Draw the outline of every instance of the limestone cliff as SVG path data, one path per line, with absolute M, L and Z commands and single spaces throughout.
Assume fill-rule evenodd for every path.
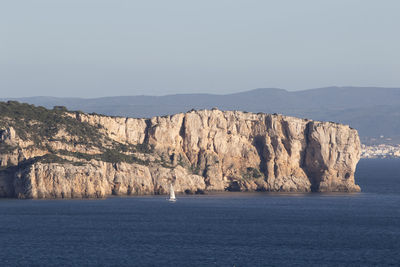
M 0 116 L 0 197 L 38 198 L 61 197 L 101 197 L 113 194 L 121 195 L 144 194 L 165 194 L 170 183 L 174 184 L 177 192 L 198 193 L 214 190 L 244 191 L 323 192 L 341 191 L 352 192 L 361 190 L 354 182 L 354 172 L 360 156 L 360 144 L 357 131 L 348 126 L 335 123 L 313 121 L 273 114 L 256 114 L 236 111 L 202 110 L 148 119 L 121 118 L 67 111 L 63 109 L 46 110 L 13 102 L 2 105 Z M 15 107 L 28 111 L 16 118 L 12 112 Z

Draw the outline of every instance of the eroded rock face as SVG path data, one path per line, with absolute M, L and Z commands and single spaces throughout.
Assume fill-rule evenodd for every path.
M 115 165 L 108 163 L 96 161 L 91 161 L 89 165 L 77 166 L 70 164 L 44 163 L 36 163 L 25 168 L 21 169 L 10 175 L 8 180 L 3 179 L 0 188 L 8 188 L 9 194 L 3 191 L 3 197 L 36 198 L 99 198 L 111 195 L 135 195 L 158 194 L 167 194 L 170 183 L 175 183 L 175 188 L 177 192 L 195 193 L 205 189 L 205 184 L 202 177 L 188 173 L 184 168 L 178 166 L 175 170 L 159 167 L 153 168 L 135 164 L 120 163 Z
M 146 165 L 120 162 L 116 164 L 95 160 L 84 162 L 79 165 L 55 163 L 33 163 L 12 171 L 0 172 L 0 196 L 41 198 L 56 197 L 101 197 L 113 194 L 123 195 L 142 194 L 166 194 L 170 183 L 174 183 L 176 192 L 196 193 L 209 190 L 309 192 L 313 191 L 322 192 L 335 191 L 352 192 L 361 190 L 354 182 L 355 169 L 360 157 L 360 143 L 357 131 L 348 126 L 334 123 L 313 121 L 279 115 L 257 114 L 234 111 L 203 110 L 149 119 L 118 118 L 96 115 L 67 113 L 80 122 L 96 126 L 102 134 L 117 142 L 130 145 L 149 144 L 155 149 L 149 152 L 135 156 L 147 161 Z M 11 158 L 18 163 L 18 154 L 26 154 L 26 158 L 35 156 L 21 149 L 0 156 L 5 159 Z M 12 143 L 10 139 L 18 140 L 14 131 L 8 130 L 2 134 L 2 142 Z M 58 144 L 64 150 L 82 151 L 86 153 L 92 149 L 83 147 Z
M 134 136 L 142 136 L 142 139 L 130 140 L 134 143 L 144 142 L 146 136 L 149 143 L 153 145 L 158 152 L 177 158 L 182 162 L 191 164 L 205 179 L 208 190 L 225 190 L 231 181 L 237 181 L 241 190 L 294 191 L 298 192 L 317 191 L 359 191 L 359 187 L 354 184 L 354 176 L 355 168 L 360 156 L 360 144 L 357 131 L 345 125 L 326 122 L 319 122 L 278 115 L 243 113 L 235 111 L 203 110 L 169 116 L 152 118 L 146 122 L 141 119 L 130 125 L 140 125 L 140 127 L 130 127 L 125 123 L 107 128 L 107 132 L 121 132 L 121 136 L 115 136 L 116 140 L 128 140 L 126 132 Z M 258 169 L 265 177 L 260 181 L 256 179 L 242 180 L 249 168 Z M 97 119 L 88 116 L 84 121 L 94 124 Z M 118 131 L 118 127 L 123 128 L 125 131 Z

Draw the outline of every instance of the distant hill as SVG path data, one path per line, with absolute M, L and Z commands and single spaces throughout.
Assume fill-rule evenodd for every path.
M 400 143 L 400 88 L 356 87 L 328 87 L 323 88 L 292 92 L 283 89 L 269 88 L 257 89 L 239 93 L 222 95 L 212 94 L 181 94 L 161 96 L 121 96 L 86 99 L 78 98 L 34 97 L 27 98 L 7 99 L 1 100 L 16 100 L 50 108 L 56 105 L 66 106 L 69 110 L 79 110 L 117 116 L 140 117 L 148 117 L 185 112 L 191 109 L 198 109 L 218 107 L 223 110 L 240 110 L 254 112 L 276 113 L 319 120 L 341 122 L 357 129 L 364 143 Z

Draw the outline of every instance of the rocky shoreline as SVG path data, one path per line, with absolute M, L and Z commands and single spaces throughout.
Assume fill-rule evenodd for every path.
M 173 182 L 176 192 L 189 194 L 213 191 L 323 192 L 357 192 L 361 190 L 354 180 L 354 174 L 361 150 L 357 131 L 348 126 L 335 123 L 314 121 L 275 114 L 251 113 L 237 111 L 201 110 L 148 119 L 113 117 L 69 111 L 59 107 L 52 110 L 14 102 L 0 104 L 0 197 L 39 198 L 58 198 L 105 197 L 111 195 L 130 195 L 167 194 L 169 184 Z

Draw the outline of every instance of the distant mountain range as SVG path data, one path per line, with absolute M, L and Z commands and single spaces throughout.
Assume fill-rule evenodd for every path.
M 348 124 L 359 131 L 363 143 L 400 143 L 400 88 L 356 87 L 329 87 L 323 88 L 299 91 L 288 91 L 283 89 L 269 88 L 256 89 L 239 93 L 222 95 L 214 94 L 181 94 L 161 96 L 120 96 L 85 99 L 81 98 L 31 97 L 27 98 L 1 99 L 2 101 L 15 100 L 51 108 L 55 106 L 65 106 L 69 109 L 115 116 L 142 117 L 150 117 L 185 112 L 191 109 L 208 109 L 216 107 L 222 110 L 238 110 L 254 112 L 277 113 L 316 120 L 333 121 Z

